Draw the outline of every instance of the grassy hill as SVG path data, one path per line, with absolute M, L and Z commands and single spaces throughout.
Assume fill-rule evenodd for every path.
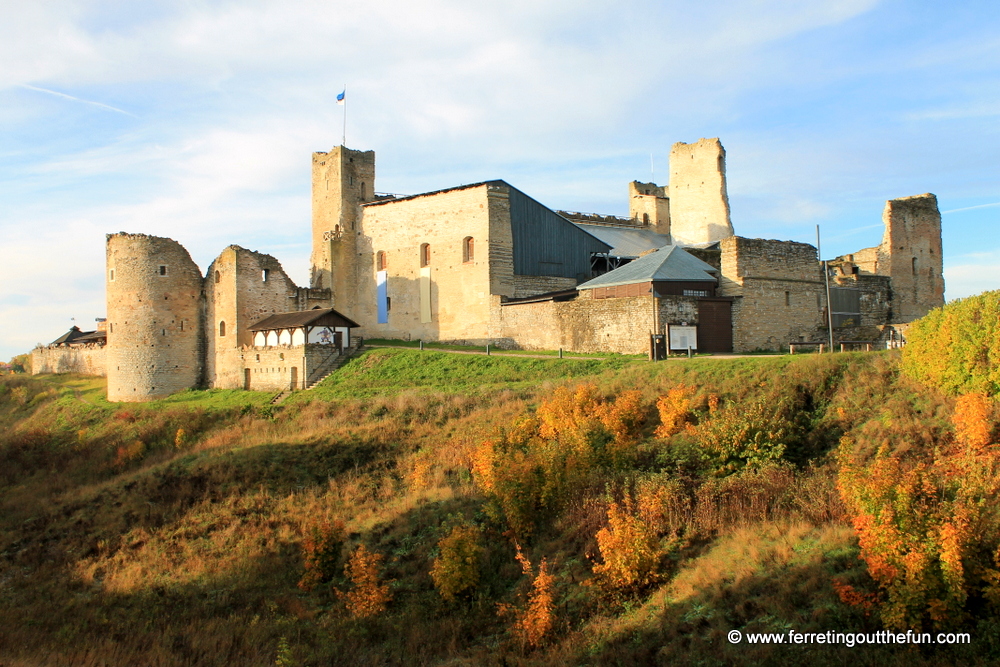
M 971 595 L 969 612 L 949 626 L 974 632 L 973 646 L 941 647 L 729 644 L 727 632 L 874 632 L 889 626 L 879 610 L 889 595 L 865 565 L 851 507 L 836 486 L 842 466 L 938 448 L 953 440 L 953 399 L 899 375 L 897 357 L 890 353 L 670 361 L 535 359 L 379 349 L 360 354 L 321 386 L 271 407 L 269 393 L 194 390 L 148 404 L 108 404 L 100 380 L 69 376 L 2 376 L 0 390 L 0 665 L 155 665 L 846 664 L 992 664 L 1000 655 L 1000 628 L 985 611 L 984 596 Z

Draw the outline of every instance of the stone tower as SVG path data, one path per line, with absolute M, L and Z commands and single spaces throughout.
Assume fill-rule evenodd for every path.
M 141 234 L 122 233 L 107 236 L 107 351 L 108 401 L 146 401 L 199 385 L 202 378 L 203 338 L 202 307 L 202 277 L 199 269 L 185 249 L 173 240 Z
M 654 183 L 646 183 L 634 181 L 629 184 L 629 197 L 630 217 L 649 226 L 657 233 L 670 235 L 670 203 L 667 186 L 659 186 Z
M 891 305 L 893 322 L 908 322 L 924 316 L 932 309 L 944 305 L 944 288 L 940 213 L 935 195 L 929 193 L 887 201 L 883 214 L 885 230 L 882 242 L 877 251 L 877 274 L 890 276 L 892 280 L 892 292 Z
M 374 200 L 375 160 L 374 151 L 356 151 L 339 145 L 327 153 L 318 152 L 313 154 L 312 169 L 313 212 L 311 270 L 310 286 L 315 289 L 323 288 L 332 289 L 333 306 L 346 315 L 351 316 L 352 304 L 348 301 L 355 278 L 357 239 L 360 231 L 361 211 L 360 205 Z
M 670 211 L 670 229 L 674 243 L 687 244 L 698 244 L 718 241 L 734 235 L 730 214 L 725 171 L 725 151 L 718 138 L 703 139 L 692 144 L 674 143 L 670 156 L 670 181 L 669 185 Z

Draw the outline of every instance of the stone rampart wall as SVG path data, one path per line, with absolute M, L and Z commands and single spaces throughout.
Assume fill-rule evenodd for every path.
M 94 345 L 92 346 L 54 347 L 35 348 L 31 354 L 31 371 L 32 375 L 55 373 L 75 373 L 96 376 L 107 376 L 106 355 L 106 350 L 104 346 Z

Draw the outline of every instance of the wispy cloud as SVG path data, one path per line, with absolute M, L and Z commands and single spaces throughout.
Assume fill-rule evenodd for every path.
M 44 88 L 21 83 L 17 85 L 23 88 L 51 95 L 76 102 L 90 105 L 114 112 L 137 118 L 136 115 L 122 109 L 96 101 L 87 100 L 63 93 Z
M 995 207 L 1000 206 L 1000 202 L 986 204 L 960 208 L 946 211 L 942 211 L 942 214 L 947 214 L 971 210 L 987 208 Z

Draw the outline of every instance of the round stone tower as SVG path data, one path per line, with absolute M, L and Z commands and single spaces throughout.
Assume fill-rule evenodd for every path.
M 203 281 L 199 268 L 181 245 L 171 239 L 122 232 L 107 235 L 107 357 L 108 401 L 146 401 L 199 385 L 202 375 L 203 327 L 201 322 Z

